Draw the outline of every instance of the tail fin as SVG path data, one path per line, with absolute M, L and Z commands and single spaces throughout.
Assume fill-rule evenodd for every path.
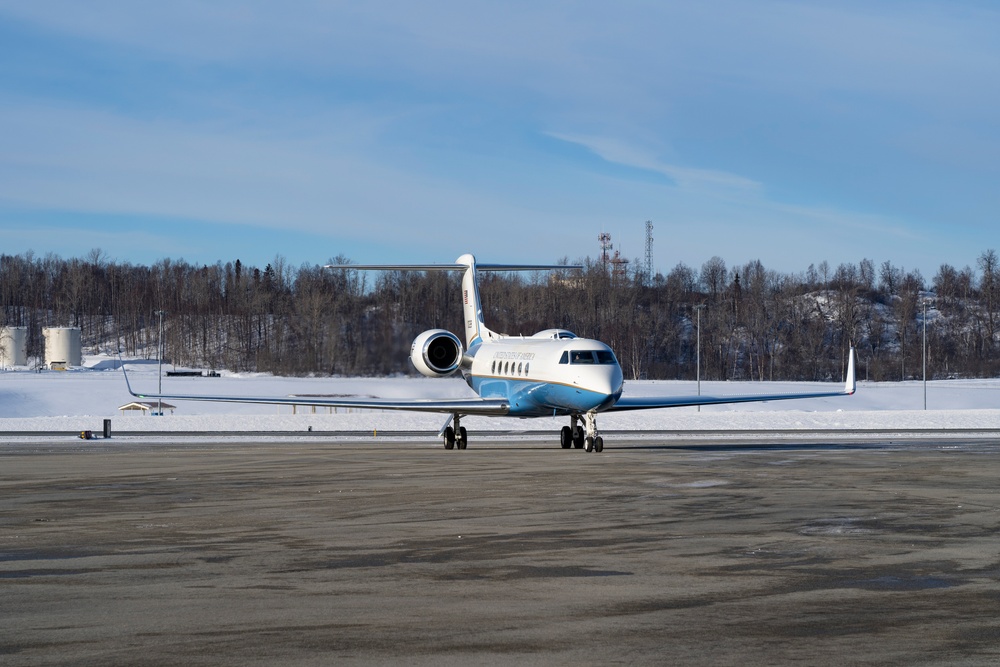
M 462 279 L 462 294 L 466 347 L 468 349 L 483 341 L 498 338 L 497 334 L 485 326 L 478 286 L 477 267 L 475 257 L 470 254 L 464 254 L 456 260 L 456 264 L 465 267 Z

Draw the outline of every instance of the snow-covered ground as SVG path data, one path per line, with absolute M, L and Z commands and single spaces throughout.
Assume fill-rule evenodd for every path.
M 447 416 L 393 411 L 355 411 L 300 407 L 294 415 L 290 407 L 174 401 L 175 409 L 161 417 L 120 412 L 118 408 L 132 401 L 116 358 L 86 357 L 83 369 L 35 372 L 25 369 L 0 371 L 0 433 L 100 430 L 105 418 L 112 418 L 113 431 L 361 431 L 425 431 L 435 435 Z M 888 383 L 860 383 L 855 396 L 774 403 L 757 403 L 697 408 L 679 408 L 600 415 L 601 430 L 678 431 L 704 430 L 873 429 L 1000 429 L 1000 380 L 930 381 L 927 386 L 927 411 L 923 411 L 924 397 L 922 382 Z M 219 378 L 162 377 L 164 393 L 284 396 L 295 394 L 318 394 L 392 398 L 471 396 L 472 392 L 460 379 L 396 378 L 286 378 L 260 374 L 235 374 L 223 372 Z M 702 382 L 702 394 L 744 394 L 824 390 L 832 385 L 813 383 Z M 467 417 L 463 423 L 471 431 L 557 431 L 566 418 L 527 420 Z M 626 394 L 689 395 L 698 393 L 694 382 L 627 381 Z M 125 360 L 131 382 L 138 391 L 157 391 L 157 362 Z

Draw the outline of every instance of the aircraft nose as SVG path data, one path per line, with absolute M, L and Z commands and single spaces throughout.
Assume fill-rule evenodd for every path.
M 600 374 L 600 377 L 596 379 L 594 390 L 611 398 L 615 401 L 620 397 L 623 386 L 623 374 L 620 367 L 616 364 L 602 367 L 605 372 Z

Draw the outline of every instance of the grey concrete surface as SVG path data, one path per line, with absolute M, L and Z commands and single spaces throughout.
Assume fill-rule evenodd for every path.
M 601 455 L 543 445 L 475 441 L 467 451 L 449 451 L 427 443 L 287 443 L 161 444 L 113 441 L 77 444 L 0 446 L 0 665 L 648 664 L 760 665 L 789 664 L 911 665 L 1000 663 L 1000 501 L 997 494 L 1000 447 L 996 442 L 682 446 L 612 441 Z

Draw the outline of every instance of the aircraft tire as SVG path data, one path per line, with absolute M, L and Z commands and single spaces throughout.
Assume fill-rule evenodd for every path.
M 589 452 L 593 451 L 595 443 L 594 438 L 590 437 L 586 437 L 584 440 L 584 451 Z
M 594 441 L 594 451 L 598 453 L 602 452 L 604 444 L 602 436 L 597 436 Z
M 460 427 L 458 434 L 456 438 L 456 443 L 459 449 L 463 450 L 467 449 L 468 441 L 468 435 L 467 431 L 465 427 Z
M 573 436 L 573 446 L 578 449 L 583 448 L 585 439 L 583 430 L 581 427 L 577 426 L 574 431 Z
M 450 426 L 445 429 L 443 437 L 444 447 L 446 450 L 450 450 L 454 448 L 456 441 L 455 432 L 453 428 Z
M 560 446 L 564 449 L 568 449 L 572 446 L 573 442 L 572 431 L 569 426 L 563 426 L 560 432 Z

